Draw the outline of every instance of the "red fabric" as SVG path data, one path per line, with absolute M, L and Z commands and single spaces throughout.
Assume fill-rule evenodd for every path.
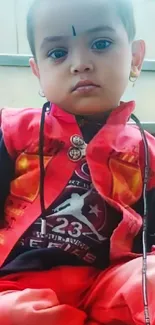
M 112 325 L 129 324 L 144 325 L 144 315 L 142 293 L 142 260 L 132 253 L 133 240 L 140 229 L 142 224 L 142 218 L 133 210 L 129 206 L 138 200 L 142 192 L 142 185 L 144 161 L 144 149 L 139 130 L 135 127 L 127 126 L 126 123 L 134 107 L 133 103 L 123 105 L 114 111 L 106 124 L 90 143 L 87 148 L 86 156 L 94 186 L 103 198 L 110 204 L 122 212 L 123 218 L 111 238 L 110 253 L 111 261 L 118 261 L 123 257 L 136 259 L 102 272 L 97 271 L 91 268 L 84 268 L 62 267 L 45 272 L 23 273 L 9 276 L 0 280 L 0 324 L 7 325 L 40 325 L 44 322 L 48 325 L 81 325 L 85 324 L 90 325 L 108 324 Z M 13 158 L 17 158 L 16 165 L 16 177 L 11 187 L 11 193 L 6 205 L 6 219 L 10 222 L 12 227 L 0 231 L 0 264 L 1 266 L 17 241 L 26 230 L 36 219 L 40 214 L 40 204 L 38 194 L 38 139 L 40 119 L 40 110 L 7 111 L 3 110 L 2 115 L 2 127 L 7 148 Z M 77 164 L 69 160 L 67 153 L 70 146 L 70 137 L 76 134 L 80 135 L 80 131 L 73 118 L 56 107 L 52 115 L 47 116 L 45 126 L 45 164 L 46 168 L 45 187 L 45 200 L 47 208 L 56 199 L 69 180 Z M 152 325 L 155 325 L 154 303 L 155 299 L 155 256 L 149 256 L 148 284 L 149 294 L 149 302 Z M 147 138 L 150 151 L 150 175 L 149 190 L 155 185 L 155 139 L 147 134 Z M 65 143 L 59 153 L 55 154 L 49 144 L 56 140 Z M 35 181 L 35 186 L 31 188 L 31 193 L 26 192 L 25 182 L 32 177 Z M 29 164 L 25 166 L 25 160 L 29 157 Z M 14 291 L 5 294 L 9 289 Z
M 33 321 L 37 321 L 38 325 L 42 325 L 42 316 L 45 314 L 46 325 L 59 325 L 74 324 L 81 325 L 85 324 L 92 325 L 106 324 L 115 325 L 123 324 L 130 325 L 140 325 L 145 324 L 144 319 L 144 311 L 142 291 L 142 277 L 141 273 L 142 267 L 142 258 L 137 258 L 132 261 L 113 267 L 102 272 L 100 272 L 92 268 L 75 267 L 61 267 L 43 272 L 32 272 L 10 275 L 1 279 L 0 284 L 0 290 L 4 292 L 4 290 L 23 290 L 19 291 L 0 295 L 0 323 L 4 325 L 10 325 L 13 323 L 5 322 L 10 317 L 5 315 L 4 319 L 2 309 L 7 309 L 9 315 L 13 315 L 16 320 L 15 325 L 21 325 L 21 320 L 24 325 L 34 325 Z M 155 315 L 154 311 L 155 305 L 155 256 L 148 256 L 148 286 L 149 308 L 151 320 L 151 324 L 155 325 Z M 35 309 L 30 309 L 32 304 Z M 14 313 L 12 314 L 12 308 L 14 309 Z M 21 319 L 26 319 L 24 323 Z
M 121 212 L 123 216 L 122 221 L 114 232 L 111 238 L 110 257 L 112 261 L 117 260 L 125 256 L 136 257 L 137 255 L 132 253 L 133 240 L 139 231 L 142 225 L 142 217 L 129 207 L 140 198 L 142 193 L 143 159 L 144 150 L 141 144 L 141 135 L 138 129 L 127 125 L 126 124 L 135 106 L 134 102 L 129 103 L 124 103 L 113 111 L 106 124 L 87 146 L 86 157 L 94 186 L 104 200 Z M 11 184 L 11 193 L 7 200 L 5 210 L 5 218 L 11 226 L 8 230 L 4 229 L 0 231 L 0 265 L 2 265 L 12 249 L 22 235 L 41 214 L 39 194 L 39 158 L 38 154 L 39 138 L 39 132 L 41 113 L 41 109 L 34 109 L 10 110 L 2 110 L 2 128 L 5 143 L 9 152 L 13 159 L 16 159 L 16 174 L 14 179 Z M 71 161 L 68 156 L 68 151 L 72 145 L 71 138 L 74 134 L 81 135 L 80 130 L 75 120 L 75 118 L 54 105 L 53 106 L 51 112 L 46 115 L 44 131 L 45 144 L 44 148 L 45 170 L 45 204 L 47 209 L 53 203 L 60 194 L 68 182 L 77 166 L 78 162 Z M 150 139 L 151 152 L 155 155 L 155 140 Z M 57 153 L 56 148 L 58 143 L 61 145 Z
M 122 324 L 131 325 L 140 325 L 145 324 L 144 319 L 144 311 L 142 291 L 142 277 L 141 273 L 142 267 L 142 258 L 137 258 L 132 261 L 113 267 L 102 272 L 96 270 L 92 268 L 74 267 L 60 267 L 44 272 L 30 272 L 7 276 L 0 281 L 0 287 L 1 291 L 8 290 L 15 290 L 14 282 L 16 285 L 16 290 L 23 290 L 6 294 L 2 293 L 0 296 L 0 323 L 4 325 L 22 325 L 34 325 L 36 320 L 38 325 L 42 325 L 43 318 L 46 325 L 61 325 L 71 324 L 84 325 L 82 324 L 93 325 L 105 324 L 116 325 Z M 155 325 L 155 256 L 153 255 L 148 257 L 148 288 L 149 308 L 151 320 L 151 324 Z M 10 316 L 3 318 L 2 307 L 8 311 L 8 315 L 12 314 L 16 322 L 12 323 L 4 323 Z M 11 312 L 13 307 L 14 313 Z M 31 309 L 32 305 L 35 308 Z

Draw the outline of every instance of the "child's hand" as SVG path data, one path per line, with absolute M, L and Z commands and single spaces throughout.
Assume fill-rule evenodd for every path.
M 48 289 L 26 289 L 26 290 L 16 293 L 16 297 L 12 303 L 12 310 L 10 314 L 11 314 L 12 324 L 15 325 L 21 325 L 21 323 L 24 325 L 33 325 L 35 324 L 40 325 L 44 324 L 49 325 L 51 325 L 51 308 L 58 305 L 58 301 L 57 298 L 55 294 L 52 290 Z
M 55 294 L 52 290 L 48 289 L 26 289 L 22 291 L 10 291 L 4 292 L 0 294 L 0 324 L 7 325 L 33 325 L 35 324 L 40 325 L 44 324 L 51 325 L 52 309 L 59 304 Z
M 0 295 L 0 324 L 7 325 L 44 325 L 42 324 L 51 325 L 72 325 L 70 324 L 79 325 L 83 325 L 86 319 L 86 315 L 85 313 L 70 306 L 66 305 L 60 305 L 56 296 L 54 292 L 50 289 L 26 289 L 22 291 L 7 292 Z

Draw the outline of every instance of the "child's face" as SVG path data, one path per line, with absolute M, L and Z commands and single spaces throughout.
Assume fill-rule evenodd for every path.
M 139 61 L 137 65 L 141 65 L 143 55 L 137 57 L 136 53 L 132 54 L 132 44 L 129 42 L 127 33 L 120 19 L 117 15 L 111 1 L 107 0 L 45 0 L 35 12 L 35 43 L 37 64 L 34 60 L 31 60 L 31 65 L 33 72 L 38 76 L 43 91 L 48 101 L 56 104 L 63 109 L 71 113 L 85 115 L 99 114 L 117 107 L 127 85 L 132 65 Z M 73 90 L 79 81 L 84 81 L 97 85 L 96 87 L 86 87 Z

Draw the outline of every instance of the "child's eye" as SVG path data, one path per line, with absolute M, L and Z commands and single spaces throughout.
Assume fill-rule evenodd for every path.
M 48 57 L 52 58 L 54 60 L 58 60 L 66 57 L 68 53 L 67 52 L 65 49 L 56 49 L 54 50 L 53 50 L 48 53 Z
M 107 40 L 100 39 L 96 41 L 95 41 L 92 46 L 92 49 L 101 51 L 109 47 L 111 47 L 109 46 L 113 43 L 111 41 Z

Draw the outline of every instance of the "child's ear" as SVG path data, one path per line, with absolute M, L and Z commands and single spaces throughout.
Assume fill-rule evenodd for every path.
M 134 41 L 132 45 L 132 60 L 131 71 L 131 75 L 138 78 L 140 74 L 142 67 L 146 51 L 146 49 L 145 42 L 142 40 L 136 40 L 138 41 Z
M 40 79 L 40 75 L 38 66 L 34 58 L 31 58 L 29 61 L 30 66 L 33 74 L 39 79 Z

